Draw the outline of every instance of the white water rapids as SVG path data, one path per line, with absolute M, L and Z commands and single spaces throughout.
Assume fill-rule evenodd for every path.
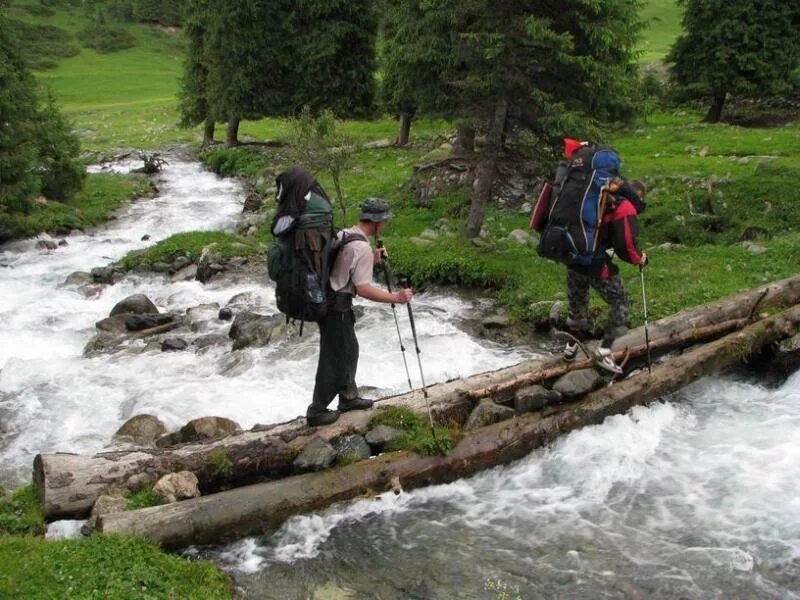
M 800 598 L 800 374 L 774 389 L 729 378 L 708 378 L 664 400 L 573 433 L 515 463 L 455 483 L 333 507 L 320 513 L 293 518 L 273 535 L 187 553 L 212 558 L 229 570 L 248 598 L 492 598 Z M 318 339 L 315 332 L 262 349 L 159 353 L 125 353 L 88 359 L 81 355 L 97 321 L 118 301 L 131 293 L 145 293 L 163 310 L 179 311 L 212 301 L 223 305 L 235 294 L 248 292 L 261 313 L 275 312 L 272 293 L 265 282 L 238 284 L 165 283 L 161 277 L 130 276 L 91 300 L 61 283 L 70 272 L 99 266 L 179 230 L 232 228 L 241 210 L 241 191 L 236 183 L 218 179 L 191 162 L 172 161 L 159 182 L 160 196 L 130 204 L 111 225 L 93 234 L 67 237 L 68 245 L 50 253 L 35 249 L 32 241 L 0 247 L 0 482 L 10 488 L 27 481 L 33 456 L 40 451 L 94 452 L 103 448 L 120 425 L 133 414 L 155 413 L 172 429 L 195 417 L 212 414 L 233 418 L 244 427 L 289 419 L 303 413 L 311 394 Z M 462 299 L 422 293 L 415 304 L 427 382 L 514 364 L 525 354 L 474 340 L 455 326 L 463 312 L 477 307 Z M 365 303 L 366 315 L 357 325 L 362 352 L 358 381 L 383 393 L 407 388 L 390 308 Z M 408 353 L 413 382 L 419 381 L 413 354 Z M 211 324 L 224 334 L 229 324 Z M 401 330 L 409 332 L 401 310 Z

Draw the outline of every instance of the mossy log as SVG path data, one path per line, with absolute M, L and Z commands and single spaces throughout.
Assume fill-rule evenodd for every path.
M 334 503 L 390 489 L 399 483 L 406 489 L 452 481 L 490 467 L 517 459 L 564 433 L 586 425 L 601 423 L 606 416 L 624 412 L 634 405 L 646 403 L 676 390 L 690 382 L 735 363 L 765 345 L 795 333 L 800 323 L 800 305 L 665 361 L 654 368 L 650 375 L 644 370 L 627 379 L 591 393 L 578 402 L 519 417 L 482 428 L 465 435 L 448 456 L 421 456 L 406 452 L 395 452 L 325 472 L 295 476 L 276 481 L 244 487 L 170 505 L 108 515 L 100 518 L 99 527 L 104 534 L 137 534 L 170 549 L 194 544 L 214 543 L 273 530 L 290 516 L 323 508 Z
M 346 433 L 366 431 L 369 421 L 380 408 L 401 405 L 422 414 L 426 413 L 426 401 L 420 390 L 380 400 L 374 410 L 345 413 L 333 426 L 309 428 L 302 417 L 285 423 L 233 434 L 222 439 L 163 449 L 143 449 L 100 453 L 90 456 L 61 453 L 39 454 L 34 461 L 34 480 L 42 491 L 43 512 L 47 520 L 88 515 L 98 495 L 109 489 L 139 489 L 152 484 L 162 475 L 177 470 L 191 470 L 198 476 L 203 494 L 252 482 L 259 479 L 285 476 L 290 473 L 293 460 L 314 435 L 330 440 Z M 754 311 L 789 306 L 800 302 L 800 275 L 699 307 L 693 308 L 649 325 L 650 348 L 667 349 L 680 347 L 718 335 L 745 324 Z M 566 364 L 558 357 L 525 361 L 510 367 L 427 387 L 428 399 L 435 419 L 441 423 L 463 423 L 479 398 L 491 397 L 496 401 L 507 401 L 519 387 L 558 376 L 572 369 L 588 367 L 589 361 Z M 635 356 L 644 354 L 644 329 L 639 327 L 617 341 L 615 349 Z M 215 466 L 222 452 L 229 460 L 224 471 Z

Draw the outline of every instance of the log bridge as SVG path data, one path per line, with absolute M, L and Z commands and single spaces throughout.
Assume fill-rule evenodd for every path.
M 319 509 L 372 492 L 445 483 L 518 458 L 568 432 L 657 399 L 697 379 L 736 364 L 800 330 L 800 275 L 681 312 L 649 325 L 650 353 L 663 355 L 650 372 L 645 368 L 588 394 L 465 433 L 447 456 L 422 456 L 406 451 L 392 452 L 317 473 L 292 474 L 292 461 L 315 436 L 329 441 L 346 434 L 365 433 L 377 412 L 389 406 L 403 406 L 423 415 L 427 404 L 420 390 L 383 399 L 371 410 L 346 413 L 333 425 L 311 428 L 302 417 L 285 423 L 234 433 L 224 438 L 170 448 L 104 452 L 89 456 L 62 453 L 38 454 L 34 461 L 34 481 L 41 491 L 43 512 L 47 520 L 87 516 L 98 496 L 112 489 L 138 490 L 153 484 L 161 475 L 186 469 L 196 473 L 205 496 L 172 504 L 100 516 L 97 524 L 102 533 L 139 534 L 171 550 L 194 544 L 216 543 L 275 530 L 290 516 Z M 570 370 L 592 368 L 589 359 L 570 363 L 552 357 L 525 361 L 517 365 L 427 387 L 428 400 L 436 422 L 462 424 L 479 401 L 510 402 L 518 389 L 538 383 L 547 386 Z M 640 366 L 646 354 L 644 328 L 637 328 L 615 342 L 614 352 Z M 231 465 L 222 477 L 212 458 L 223 453 Z

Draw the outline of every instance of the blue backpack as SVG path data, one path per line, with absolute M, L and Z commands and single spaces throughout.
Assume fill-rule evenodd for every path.
M 600 228 L 610 193 L 618 183 L 621 161 L 619 156 L 611 147 L 590 145 L 576 151 L 566 170 L 560 185 L 553 189 L 554 197 L 550 199 L 549 213 L 537 249 L 540 256 L 570 265 L 588 266 L 599 248 Z

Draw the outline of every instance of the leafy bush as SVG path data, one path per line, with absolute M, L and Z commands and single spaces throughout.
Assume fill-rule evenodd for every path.
M 32 484 L 17 490 L 9 497 L 0 497 L 0 535 L 11 535 L 28 534 L 41 535 L 44 531 L 44 522 L 40 504 L 40 497 L 38 489 Z
M 111 53 L 127 49 L 132 47 L 136 44 L 136 40 L 134 36 L 126 30 L 119 27 L 99 24 L 95 24 L 79 32 L 78 37 L 83 45 L 96 51 L 102 53 Z
M 234 176 L 245 176 L 254 178 L 260 176 L 268 165 L 266 157 L 257 150 L 244 148 L 213 148 L 201 153 L 201 161 L 214 172 L 223 177 Z
M 9 19 L 7 23 L 16 36 L 18 44 L 28 67 L 35 70 L 41 70 L 53 68 L 56 64 L 58 59 L 76 56 L 80 50 L 72 44 L 72 36 L 67 32 L 55 26 L 35 24 Z M 25 5 L 29 8 L 36 5 Z

